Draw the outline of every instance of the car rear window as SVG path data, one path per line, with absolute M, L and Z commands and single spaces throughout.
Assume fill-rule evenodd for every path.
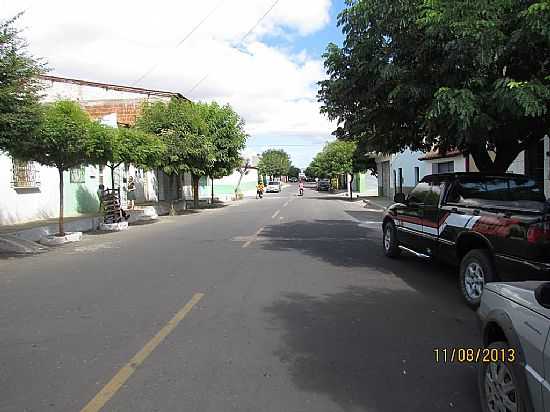
M 496 202 L 514 202 L 527 201 L 544 202 L 545 198 L 543 190 L 534 180 L 527 177 L 511 177 L 507 178 L 491 177 L 466 177 L 460 179 L 455 185 L 448 198 L 447 201 L 451 203 L 470 203 L 477 200 Z

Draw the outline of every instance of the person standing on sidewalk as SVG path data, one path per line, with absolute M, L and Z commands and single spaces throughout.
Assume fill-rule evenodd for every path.
M 136 187 L 135 182 L 133 176 L 128 177 L 127 195 L 128 205 L 128 209 L 134 209 L 134 205 L 136 198 L 136 192 L 135 194 Z

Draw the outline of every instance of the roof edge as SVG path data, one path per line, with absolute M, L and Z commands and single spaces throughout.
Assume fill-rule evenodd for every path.
M 174 92 L 150 89 L 131 86 L 118 85 L 114 84 L 89 81 L 85 80 L 49 75 L 39 75 L 39 79 L 55 82 L 74 84 L 86 86 L 102 88 L 112 90 L 155 96 L 166 97 L 173 97 L 189 101 L 189 99 L 178 92 Z

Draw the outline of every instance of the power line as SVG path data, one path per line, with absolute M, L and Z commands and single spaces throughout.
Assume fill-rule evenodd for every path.
M 245 34 L 240 40 L 238 43 L 239 44 L 243 43 L 244 41 L 257 27 L 269 14 L 279 2 L 281 0 L 275 0 L 272 4 L 267 10 L 256 22 Z M 187 96 L 188 95 L 194 91 L 205 79 L 209 77 L 210 73 L 207 73 L 204 77 L 199 80 L 193 87 L 186 92 Z
M 244 42 L 244 41 L 256 28 L 267 16 L 279 2 L 281 0 L 275 0 L 271 6 L 262 16 L 246 34 L 241 38 L 240 43 Z
M 222 0 L 212 9 L 211 9 L 209 13 L 181 40 L 175 45 L 174 49 L 176 49 L 182 45 L 205 21 L 222 5 L 223 1 Z M 141 76 L 130 85 L 134 86 L 140 82 L 144 79 L 156 69 L 161 63 L 159 60 L 157 63 L 152 66 Z

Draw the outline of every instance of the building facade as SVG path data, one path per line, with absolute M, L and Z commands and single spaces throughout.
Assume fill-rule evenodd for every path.
M 454 172 L 479 172 L 472 157 L 472 156 L 455 150 L 443 154 L 436 151 L 425 153 L 417 151 L 406 150 L 400 153 L 388 155 L 381 155 L 376 158 L 378 174 L 377 178 L 379 195 L 391 199 L 398 192 L 407 194 L 425 175 L 432 174 Z M 544 190 L 547 198 L 550 198 L 550 138 L 546 136 L 527 150 L 521 152 L 506 171 L 510 173 L 524 174 L 535 179 Z
M 10 225 L 57 217 L 59 212 L 59 177 L 57 169 L 40 165 L 34 162 L 23 162 L 13 158 L 6 153 L 0 153 L 0 225 Z M 43 101 L 48 102 L 65 99 L 78 101 L 91 117 L 113 127 L 123 126 L 127 127 L 133 124 L 144 101 L 166 101 L 172 98 L 186 99 L 181 94 L 177 93 L 124 86 L 51 76 L 40 76 L 44 86 Z M 94 213 L 99 211 L 98 189 L 101 184 L 111 188 L 111 174 L 109 168 L 92 165 L 77 168 L 64 173 L 64 214 L 68 217 Z M 120 188 L 124 206 L 126 197 L 125 184 L 130 175 L 135 176 L 138 201 L 158 201 L 158 187 L 157 174 L 136 169 L 129 165 L 121 165 L 114 173 L 114 186 Z
M 191 174 L 184 174 L 181 178 L 167 175 L 160 170 L 146 171 L 124 164 L 114 170 L 113 175 L 108 167 L 96 165 L 84 166 L 64 173 L 64 215 L 68 217 L 97 213 L 99 209 L 98 191 L 100 186 L 120 188 L 122 206 L 126 208 L 126 186 L 129 176 L 133 177 L 136 184 L 137 203 L 175 200 L 180 198 L 193 199 Z M 179 93 L 133 87 L 46 75 L 40 77 L 44 86 L 43 101 L 72 100 L 76 101 L 87 111 L 91 118 L 112 127 L 129 127 L 134 125 L 144 102 L 167 101 L 174 98 L 188 100 Z M 22 162 L 12 158 L 8 154 L 0 152 L 0 225 L 11 225 L 57 217 L 59 213 L 59 177 L 57 169 L 40 165 L 34 162 Z M 236 190 L 246 196 L 255 194 L 255 187 L 258 181 L 257 158 L 250 158 L 246 172 L 242 175 L 236 171 L 231 175 L 214 181 L 214 196 L 221 200 L 228 200 L 234 197 Z M 203 176 L 200 181 L 199 192 L 200 199 L 205 200 L 211 198 L 212 182 Z

